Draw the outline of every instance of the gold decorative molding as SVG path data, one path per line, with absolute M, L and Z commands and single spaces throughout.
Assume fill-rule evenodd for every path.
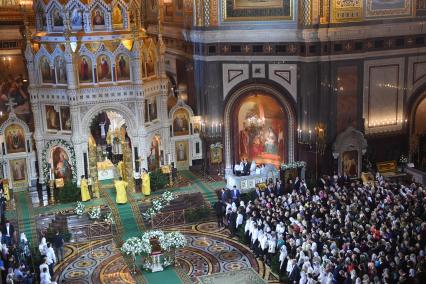
M 332 22 L 335 23 L 354 22 L 358 21 L 362 21 L 362 17 L 363 1 L 361 0 L 332 0 Z

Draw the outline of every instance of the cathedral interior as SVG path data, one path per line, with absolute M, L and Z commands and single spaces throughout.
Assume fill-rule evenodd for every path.
M 145 283 L 149 284 L 202 283 L 426 283 L 426 30 L 426 0 L 0 0 L 0 198 L 1 232 L 0 283 Z

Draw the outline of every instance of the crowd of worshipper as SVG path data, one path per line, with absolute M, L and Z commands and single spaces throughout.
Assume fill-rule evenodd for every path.
M 58 231 L 53 238 L 53 244 L 47 242 L 45 237 L 42 238 L 38 248 L 41 258 L 41 263 L 37 268 L 34 262 L 35 258 L 32 254 L 30 248 L 30 244 L 24 232 L 18 233 L 12 223 L 4 217 L 7 205 L 9 201 L 5 196 L 5 190 L 0 182 L 0 213 L 1 217 L 0 228 L 0 242 L 1 250 L 0 265 L 1 283 L 12 284 L 30 284 L 34 283 L 47 284 L 57 284 L 53 280 L 52 282 L 54 266 L 57 262 L 64 260 L 64 239 Z
M 219 195 L 219 201 L 215 204 L 218 226 L 227 226 L 233 236 L 241 229 L 244 240 L 256 256 L 270 265 L 273 260 L 278 263 L 279 274 L 287 278 L 288 283 L 324 283 L 362 284 L 373 283 L 426 283 L 426 260 L 425 256 L 426 236 L 426 191 L 418 184 L 402 184 L 387 182 L 378 174 L 375 182 L 365 185 L 357 181 L 351 181 L 345 177 L 328 177 L 321 180 L 316 187 L 308 188 L 304 180 L 297 178 L 293 181 L 271 183 L 262 191 L 258 187 L 247 204 L 239 200 L 239 189 L 223 190 Z
M 28 241 L 24 233 L 21 233 L 18 242 L 17 234 L 13 225 L 10 221 L 5 219 L 5 220 L 1 222 L 0 238 L 1 252 L 0 263 L 1 283 L 16 283 L 29 284 L 34 283 L 34 276 L 30 269 L 30 259 L 31 255 Z M 5 202 L 1 200 L 1 206 L 5 207 Z

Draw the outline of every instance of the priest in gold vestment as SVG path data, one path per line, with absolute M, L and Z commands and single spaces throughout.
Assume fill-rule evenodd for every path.
M 146 196 L 150 195 L 151 194 L 150 181 L 150 176 L 146 169 L 143 169 L 142 177 L 142 193 Z
M 115 181 L 116 197 L 116 203 L 119 204 L 126 204 L 127 202 L 127 197 L 126 188 L 128 184 L 127 182 L 123 181 L 121 177 L 120 176 L 118 181 Z
M 83 202 L 90 200 L 90 194 L 88 188 L 88 184 L 87 180 L 83 174 L 81 177 L 80 189 L 81 187 L 81 197 Z

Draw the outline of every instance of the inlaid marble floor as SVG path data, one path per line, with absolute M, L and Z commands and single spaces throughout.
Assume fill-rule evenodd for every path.
M 276 278 L 262 262 L 258 261 L 247 247 L 241 244 L 236 240 L 229 238 L 228 231 L 222 228 L 217 228 L 216 223 L 211 222 L 190 226 L 183 226 L 169 230 L 179 230 L 185 234 L 188 243 L 187 247 L 176 251 L 177 266 L 190 276 L 193 283 L 197 283 L 200 276 L 243 269 L 252 267 L 264 279 L 269 283 L 279 283 Z M 89 283 L 135 283 L 125 262 L 119 251 L 111 241 L 99 241 L 92 244 L 86 244 L 79 248 L 75 246 L 71 246 L 67 247 L 67 259 L 57 269 L 57 275 L 60 275 L 58 283 L 88 284 Z

